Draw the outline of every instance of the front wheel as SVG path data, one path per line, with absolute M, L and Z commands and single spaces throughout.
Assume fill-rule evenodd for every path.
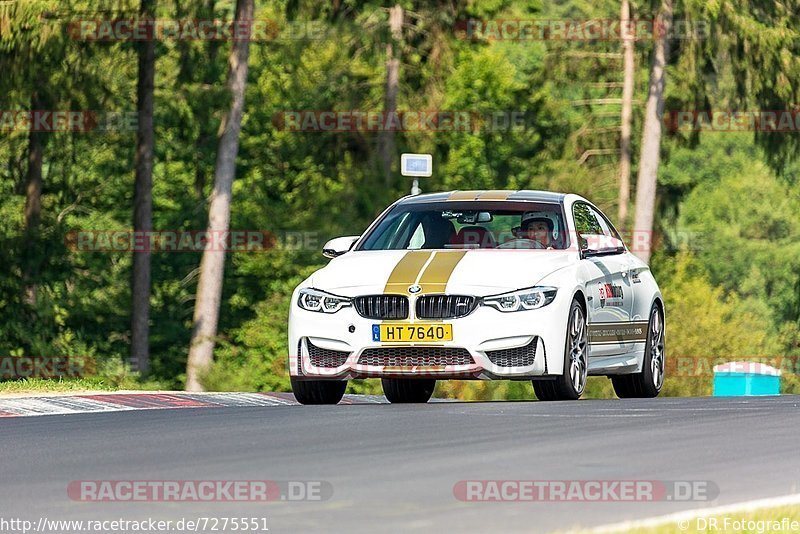
M 305 405 L 313 405 L 336 404 L 342 399 L 347 386 L 347 381 L 319 380 L 299 380 L 292 378 L 290 379 L 293 393 L 298 402 Z
M 399 379 L 385 378 L 381 380 L 384 393 L 385 396 L 390 403 L 426 403 L 431 397 L 435 388 L 436 383 L 436 379 Z
M 665 334 L 664 315 L 658 305 L 654 304 L 651 311 L 643 361 L 642 371 L 634 374 L 616 376 L 612 376 L 612 382 L 615 392 L 619 398 L 652 398 L 658 395 L 663 385 L 664 379 L 665 347 Z
M 562 374 L 554 379 L 536 379 L 532 381 L 535 394 L 539 400 L 545 401 L 564 400 L 576 400 L 580 398 L 586 386 L 588 371 L 588 335 L 585 316 L 581 303 L 576 299 L 571 303 L 567 325 L 567 331 L 564 354 L 564 365 Z

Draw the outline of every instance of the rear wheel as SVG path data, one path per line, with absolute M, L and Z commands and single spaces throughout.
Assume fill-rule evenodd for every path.
M 577 299 L 572 302 L 568 316 L 567 331 L 564 354 L 564 364 L 563 373 L 554 379 L 540 380 L 542 379 L 532 381 L 535 394 L 539 400 L 545 401 L 562 400 L 576 400 L 580 398 L 586 386 L 588 370 L 588 335 L 585 316 L 581 303 Z
M 615 392 L 619 398 L 652 398 L 658 395 L 663 385 L 664 377 L 665 349 L 665 332 L 663 311 L 655 303 L 651 311 L 642 369 L 639 373 L 627 375 L 613 376 L 612 381 Z
M 385 378 L 381 380 L 384 394 L 389 402 L 394 403 L 426 403 L 431 397 L 435 388 L 436 383 L 436 379 L 401 379 Z
M 291 377 L 291 382 L 292 390 L 297 401 L 302 404 L 309 405 L 337 404 L 342 398 L 347 386 L 347 381 L 319 380 L 298 380 Z

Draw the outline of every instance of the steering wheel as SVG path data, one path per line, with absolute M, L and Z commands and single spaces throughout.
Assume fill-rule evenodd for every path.
M 546 247 L 538 241 L 532 240 L 525 238 L 518 238 L 501 244 L 495 248 L 502 249 L 545 249 Z

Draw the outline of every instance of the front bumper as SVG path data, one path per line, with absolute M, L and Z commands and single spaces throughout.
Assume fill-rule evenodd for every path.
M 428 343 L 384 343 L 372 341 L 372 326 L 382 321 L 362 317 L 352 308 L 345 308 L 334 314 L 325 314 L 303 310 L 293 304 L 289 320 L 290 376 L 300 379 L 327 379 L 340 380 L 377 377 L 425 377 L 445 379 L 521 379 L 561 373 L 566 317 L 554 303 L 537 310 L 503 313 L 492 308 L 480 307 L 466 317 L 440 321 L 452 324 L 453 340 L 448 342 Z M 399 322 L 411 324 L 415 322 L 429 323 L 437 321 L 408 320 Z

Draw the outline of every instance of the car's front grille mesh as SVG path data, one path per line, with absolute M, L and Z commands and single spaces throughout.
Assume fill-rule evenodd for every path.
M 354 298 L 354 305 L 358 314 L 366 318 L 380 320 L 385 319 L 392 320 L 408 318 L 409 312 L 409 303 L 407 297 L 400 295 L 368 295 Z
M 491 351 L 486 351 L 486 355 L 493 364 L 502 367 L 520 367 L 529 366 L 533 364 L 535 360 L 536 344 L 538 338 L 535 337 L 530 343 L 524 346 L 515 348 Z
M 462 348 L 442 347 L 380 347 L 365 349 L 358 360 L 358 364 L 373 366 L 394 366 L 399 367 L 422 366 L 469 365 L 475 362 L 467 350 Z
M 457 295 L 425 295 L 418 298 L 416 302 L 416 317 L 424 319 L 447 319 L 463 317 L 470 314 L 475 308 L 477 304 L 477 300 L 475 296 Z
M 331 368 L 338 367 L 344 365 L 350 354 L 349 352 L 340 351 L 321 348 L 313 345 L 310 341 L 306 340 L 311 363 L 314 367 Z
M 302 339 L 298 342 L 297 357 L 297 369 L 298 375 L 302 376 L 303 374 L 302 359 Z

